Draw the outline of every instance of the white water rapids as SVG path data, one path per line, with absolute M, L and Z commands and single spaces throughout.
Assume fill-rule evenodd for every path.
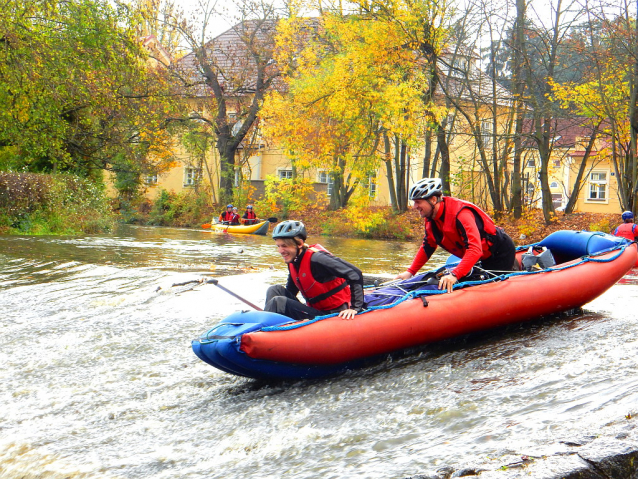
M 212 285 L 172 288 L 170 284 L 212 273 L 226 287 L 261 305 L 268 285 L 285 281 L 285 271 L 270 238 L 215 236 L 197 231 L 162 228 L 123 228 L 117 234 L 79 238 L 0 237 L 0 478 L 173 478 L 402 478 L 443 467 L 502 461 L 503 456 L 544 453 L 575 437 L 600 434 L 608 423 L 638 412 L 638 336 L 636 279 L 634 275 L 585 307 L 583 315 L 543 320 L 429 346 L 419 352 L 395 356 L 378 365 L 331 379 L 268 384 L 225 374 L 200 361 L 191 351 L 190 341 L 231 312 L 248 307 Z M 358 240 L 319 239 L 322 244 L 370 274 L 396 273 L 409 264 L 417 244 Z

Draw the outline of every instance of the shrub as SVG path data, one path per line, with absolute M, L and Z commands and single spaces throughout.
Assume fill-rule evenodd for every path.
M 97 233 L 109 230 L 113 224 L 113 216 L 101 185 L 91 180 L 68 174 L 58 175 L 27 173 L 0 173 L 0 206 L 4 212 L 0 219 L 0 224 L 5 232 L 11 233 L 40 235 L 47 234 L 64 234 Z
M 208 196 L 204 193 L 190 190 L 177 193 L 161 190 L 157 198 L 152 204 L 147 222 L 147 224 L 161 226 L 196 227 L 202 224 L 210 221 L 212 212 L 208 204 Z

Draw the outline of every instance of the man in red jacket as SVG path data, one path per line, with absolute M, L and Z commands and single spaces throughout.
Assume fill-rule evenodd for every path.
M 630 241 L 634 241 L 638 240 L 638 229 L 634 221 L 634 214 L 630 211 L 624 211 L 621 216 L 623 223 L 616 228 L 613 233 L 616 236 L 622 237 L 627 239 Z
M 484 269 L 496 271 L 510 271 L 514 269 L 515 259 L 515 245 L 509 236 L 500 228 L 496 227 L 492 219 L 482 210 L 474 204 L 450 196 L 442 197 L 442 181 L 438 178 L 423 178 L 410 189 L 409 199 L 414 201 L 414 207 L 425 221 L 425 233 L 422 245 L 419 249 L 410 267 L 404 272 L 396 276 L 400 279 L 410 279 L 426 263 L 438 246 L 461 258 L 461 262 L 439 280 L 439 288 L 451 292 L 455 283 L 469 273 L 476 263 L 480 261 Z
M 278 285 L 270 287 L 267 292 L 265 311 L 275 312 L 289 317 L 295 320 L 310 319 L 318 316 L 336 313 L 343 319 L 353 319 L 356 314 L 364 309 L 363 278 L 361 271 L 353 265 L 331 254 L 319 244 L 310 246 L 305 243 L 307 236 L 304 224 L 299 221 L 286 220 L 274 227 L 272 235 L 282 259 L 288 265 L 289 273 L 286 286 Z M 301 303 L 297 298 L 300 291 L 307 304 Z

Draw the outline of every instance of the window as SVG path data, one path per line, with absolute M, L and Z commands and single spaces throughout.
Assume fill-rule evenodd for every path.
M 588 196 L 587 200 L 591 201 L 602 202 L 607 202 L 607 172 L 601 171 L 595 171 L 590 174 L 589 183 Z
M 561 164 L 560 160 L 554 160 L 553 165 L 554 163 L 554 167 L 558 168 L 562 165 Z
M 493 131 L 492 130 L 492 122 L 488 121 L 481 121 L 481 136 L 484 147 L 487 148 L 491 146 L 492 136 Z
M 556 208 L 561 208 L 563 205 L 563 198 L 561 193 L 555 194 L 553 193 L 551 194 L 553 206 L 556 210 Z
M 332 177 L 329 172 L 325 171 L 320 171 L 318 175 L 318 182 L 327 184 L 327 195 L 330 196 L 332 195 L 334 186 L 334 182 Z
M 368 194 L 371 199 L 377 198 L 376 197 L 377 193 L 376 174 L 373 173 L 368 175 Z
M 558 187 L 558 183 L 555 181 L 551 183 L 550 186 L 552 188 L 556 188 Z
M 184 186 L 192 186 L 198 184 L 201 178 L 201 170 L 196 168 L 190 167 L 184 168 Z
M 148 174 L 150 175 L 146 175 L 145 180 L 144 180 L 146 185 L 156 185 L 158 182 L 158 178 L 157 174 Z
M 278 172 L 278 177 L 281 179 L 292 179 L 293 177 L 293 173 L 292 169 L 279 169 Z
M 535 160 L 536 159 L 532 158 L 527 161 L 527 167 L 535 167 Z

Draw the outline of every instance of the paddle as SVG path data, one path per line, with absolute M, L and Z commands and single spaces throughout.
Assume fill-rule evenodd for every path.
M 278 218 L 276 217 L 271 217 L 266 220 L 269 222 L 274 223 L 278 222 Z
M 178 286 L 182 286 L 193 283 L 199 283 L 203 282 L 207 284 L 213 284 L 229 294 L 240 300 L 253 308 L 258 311 L 263 311 L 263 309 L 242 297 L 233 292 L 221 285 L 219 283 L 217 279 L 212 278 L 205 281 L 197 280 L 191 280 L 179 283 L 172 284 L 172 287 Z
M 217 279 L 212 278 L 208 280 L 207 279 L 206 283 L 215 285 L 221 289 L 229 294 L 245 303 L 253 308 L 258 311 L 263 311 L 263 309 L 259 307 L 242 297 L 233 292 L 221 285 L 219 283 Z

